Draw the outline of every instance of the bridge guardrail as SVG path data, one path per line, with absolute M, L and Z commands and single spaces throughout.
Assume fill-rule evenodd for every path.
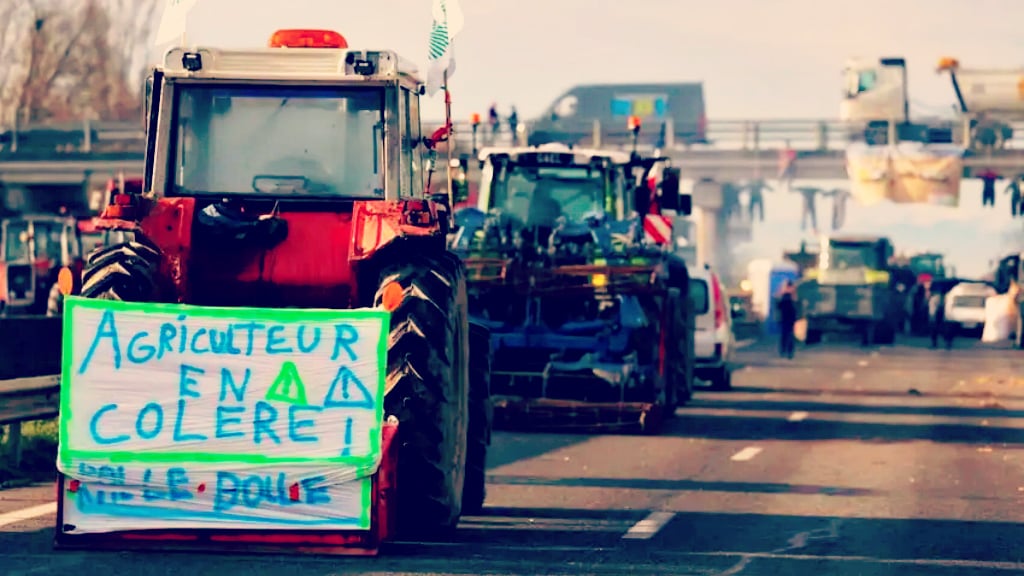
M 677 137 L 666 143 L 665 149 L 681 151 L 709 149 L 718 150 L 759 150 L 836 151 L 845 149 L 852 142 L 863 141 L 864 126 L 831 119 L 780 119 L 754 120 L 736 119 L 708 121 L 706 132 L 707 144 L 686 144 Z M 506 145 L 512 144 L 511 131 L 507 123 L 501 124 L 497 135 L 492 135 L 490 126 L 482 123 L 477 126 L 477 148 L 493 144 Z M 601 126 L 595 123 L 594 130 L 588 131 L 585 137 L 590 138 L 592 131 L 600 131 L 605 145 L 622 146 L 632 144 L 632 137 L 623 126 Z M 473 124 L 467 121 L 454 123 L 455 139 L 459 149 L 473 149 Z M 655 141 L 660 139 L 662 125 L 658 123 L 642 127 L 639 148 L 652 148 Z M 1014 135 L 1005 142 L 1005 147 L 1016 149 L 1024 148 L 1024 121 L 1007 121 Z M 948 121 L 956 144 L 965 145 L 969 130 L 964 127 L 963 120 Z M 533 123 L 528 121 L 519 128 L 518 144 L 525 144 L 531 131 Z M 436 128 L 444 123 L 430 123 Z
M 25 422 L 53 418 L 59 414 L 60 383 L 58 375 L 50 375 L 6 380 L 0 380 L 0 426 L 7 426 L 6 442 L 1 446 L 6 454 L 6 459 L 13 468 L 19 468 L 22 460 L 21 437 L 21 425 Z
M 744 150 L 841 150 L 851 142 L 862 138 L 863 128 L 834 119 L 790 119 L 735 119 L 709 120 L 706 131 L 707 144 L 686 145 L 678 138 L 666 148 L 681 150 L 691 149 Z M 0 131 L 0 156 L 10 160 L 35 157 L 90 156 L 94 154 L 129 153 L 143 153 L 145 145 L 144 130 L 132 123 L 84 123 L 79 129 L 68 125 L 56 127 L 30 125 L 18 131 L 18 148 L 12 149 L 10 131 Z M 511 132 L 507 123 L 503 121 L 495 138 L 491 133 L 490 126 L 482 122 L 477 128 L 477 145 L 481 146 L 493 143 L 504 145 L 511 144 Z M 631 143 L 631 136 L 624 126 L 598 126 L 606 145 L 625 145 Z M 460 149 L 472 149 L 473 125 L 468 121 L 457 121 L 454 126 L 456 143 Z M 662 123 L 649 123 L 643 127 L 640 141 L 650 147 L 662 131 Z M 1011 148 L 1024 148 L 1024 121 L 1007 122 L 1014 130 L 1014 136 L 1005 145 Z M 961 121 L 949 121 L 953 128 L 955 142 L 962 143 L 965 131 Z M 527 121 L 520 125 L 520 143 L 525 143 L 535 122 Z M 424 133 L 430 133 L 444 122 L 424 120 Z M 588 137 L 594 130 L 586 130 Z

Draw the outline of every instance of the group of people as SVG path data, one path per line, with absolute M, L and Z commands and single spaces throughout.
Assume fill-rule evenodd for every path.
M 1011 215 L 1013 218 L 1024 217 L 1024 196 L 1021 189 L 1021 181 L 1024 180 L 1024 174 L 1020 174 L 1009 178 L 1009 183 L 1003 192 L 1010 195 L 1010 203 Z M 982 206 L 994 207 L 996 198 L 996 182 L 1004 177 L 997 173 L 991 170 L 986 170 L 978 175 L 983 184 L 982 197 Z
M 786 280 L 776 297 L 775 303 L 778 313 L 778 321 L 780 329 L 779 346 L 779 356 L 793 360 L 795 351 L 795 327 L 798 316 L 797 298 L 795 286 L 791 280 Z M 938 348 L 940 338 L 944 340 L 946 349 L 952 349 L 957 332 L 956 325 L 946 321 L 945 315 L 946 303 L 946 293 L 939 291 L 933 291 L 931 283 L 927 282 L 924 287 L 928 308 L 931 348 Z
M 815 187 L 797 187 L 790 189 L 802 195 L 803 199 L 801 221 L 801 230 L 807 230 L 809 226 L 816 234 L 819 229 L 817 217 L 816 200 L 819 196 L 832 198 L 831 230 L 840 230 L 845 223 L 847 202 L 851 194 L 848 190 L 838 189 L 827 190 Z M 750 222 L 757 220 L 764 222 L 764 193 L 774 191 L 763 179 L 753 179 L 744 184 L 724 184 L 723 189 L 723 209 L 728 219 L 742 215 L 740 197 L 744 191 L 749 191 L 749 199 L 747 205 L 747 214 Z
M 502 118 L 498 111 L 498 107 L 496 103 L 492 103 L 488 112 L 489 140 L 490 143 L 496 143 L 502 131 Z M 519 119 L 516 107 L 513 105 L 510 109 L 509 115 L 506 120 L 511 137 L 511 142 L 513 146 L 518 145 L 519 135 Z

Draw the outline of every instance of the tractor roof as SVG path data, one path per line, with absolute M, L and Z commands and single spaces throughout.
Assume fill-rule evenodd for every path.
M 624 165 L 630 163 L 630 155 L 623 152 L 595 149 L 570 147 L 560 143 L 550 143 L 537 146 L 505 147 L 487 147 L 482 149 L 479 154 L 479 160 L 483 161 L 493 155 L 507 155 L 514 163 L 522 154 L 548 154 L 573 155 L 572 165 L 587 165 L 594 159 L 607 158 L 611 163 Z
M 830 235 L 823 238 L 827 242 L 850 243 L 875 243 L 881 241 L 888 241 L 887 236 L 882 236 L 863 234 L 841 234 L 839 235 Z
M 174 78 L 300 81 L 337 83 L 341 82 L 362 83 L 369 81 L 397 80 L 418 86 L 424 85 L 415 64 L 390 50 L 350 50 L 342 37 L 333 32 L 339 40 L 333 43 L 311 43 L 307 37 L 296 38 L 305 41 L 291 45 L 276 43 L 280 32 L 324 32 L 320 31 L 280 31 L 272 38 L 270 47 L 231 49 L 208 47 L 173 47 L 165 53 L 161 68 L 166 76 Z

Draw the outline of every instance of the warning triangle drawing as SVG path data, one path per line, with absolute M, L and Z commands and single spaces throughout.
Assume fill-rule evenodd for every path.
M 265 399 L 272 401 L 277 401 L 302 406 L 307 406 L 307 401 L 305 387 L 294 362 L 290 361 L 285 361 L 282 365 L 280 371 L 267 393 Z
M 340 408 L 373 409 L 375 405 L 373 396 L 369 390 L 353 372 L 346 366 L 341 366 L 338 371 L 324 399 L 323 408 Z

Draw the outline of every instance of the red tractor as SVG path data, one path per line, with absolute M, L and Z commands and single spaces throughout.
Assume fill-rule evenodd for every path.
M 462 513 L 478 512 L 484 502 L 484 469 L 489 436 L 489 332 L 468 322 L 465 266 L 446 246 L 451 204 L 426 190 L 423 156 L 437 143 L 420 132 L 419 101 L 425 86 L 406 61 L 391 51 L 352 50 L 340 33 L 320 30 L 286 30 L 275 33 L 266 49 L 173 48 L 152 74 L 148 110 L 145 193 L 117 192 L 97 222 L 100 227 L 132 233 L 133 240 L 102 248 L 87 260 L 80 275 L 66 268 L 60 281 L 65 293 L 89 298 L 231 307 L 356 308 L 381 307 L 391 312 L 381 462 L 373 483 L 372 528 L 364 531 L 272 531 L 174 530 L 173 538 L 200 547 L 233 544 L 266 547 L 276 543 L 324 553 L 374 553 L 380 543 L 398 534 L 435 535 L 455 527 Z M 144 542 L 166 544 L 169 531 L 86 535 L 65 531 L 58 518 L 57 545 L 91 546 L 114 540 L 121 548 Z
M 74 218 L 47 214 L 35 214 L 11 217 L 0 221 L 0 312 L 4 315 L 41 315 L 46 312 L 48 297 L 56 283 L 60 267 L 73 265 L 80 257 L 82 249 Z

